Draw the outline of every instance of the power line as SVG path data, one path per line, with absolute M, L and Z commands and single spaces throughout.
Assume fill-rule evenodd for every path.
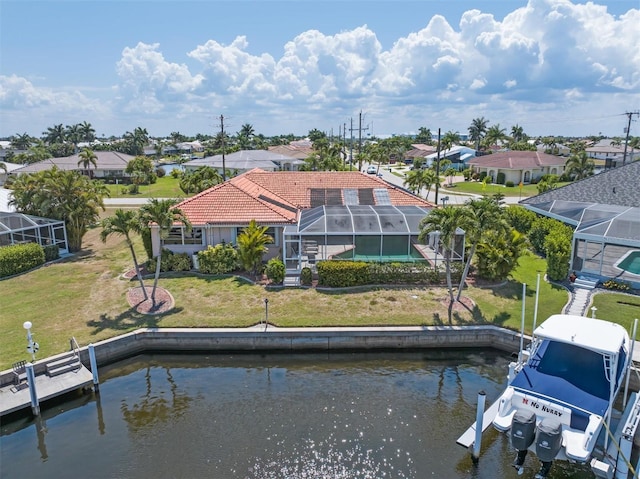
M 630 132 L 630 128 L 633 115 L 640 116 L 640 112 L 636 111 L 637 112 L 626 112 L 625 114 L 628 118 L 628 123 L 626 129 L 625 127 L 626 136 L 624 148 L 623 159 L 623 166 L 625 165 L 626 161 L 628 145 Z

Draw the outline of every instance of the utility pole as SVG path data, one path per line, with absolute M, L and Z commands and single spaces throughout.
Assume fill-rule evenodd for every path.
M 628 124 L 625 130 L 626 130 L 626 136 L 623 157 L 623 166 L 625 165 L 626 161 L 628 144 L 629 140 L 630 133 L 630 129 L 632 117 L 634 115 L 640 115 L 640 112 L 635 111 L 637 112 L 626 112 L 625 115 L 627 115 L 628 119 Z
M 441 130 L 439 127 L 438 132 L 437 155 L 436 173 L 435 194 L 435 204 L 437 207 L 438 201 L 439 187 L 440 159 L 441 137 Z
M 361 171 L 362 169 L 362 158 L 361 154 L 362 150 L 362 131 L 365 131 L 369 129 L 368 127 L 362 128 L 362 111 L 360 111 L 359 115 L 358 138 L 358 157 L 359 155 L 358 164 L 358 170 Z M 353 145 L 353 130 L 354 132 L 353 123 L 353 119 L 351 119 L 351 126 L 350 130 L 351 134 L 351 142 Z M 351 146 L 351 153 L 353 150 L 353 146 Z M 351 159 L 353 162 L 353 157 Z
M 222 174 L 223 182 L 226 181 L 226 174 L 225 153 L 225 149 L 224 128 L 224 116 L 220 115 L 221 138 L 222 146 Z
M 351 116 L 350 121 L 350 171 L 352 170 L 353 162 L 353 119 Z

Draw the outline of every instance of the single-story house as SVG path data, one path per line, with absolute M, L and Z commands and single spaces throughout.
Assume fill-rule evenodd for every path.
M 191 222 L 193 230 L 188 234 L 185 228 L 176 225 L 165 240 L 160 239 L 159 231 L 152 224 L 152 242 L 154 255 L 158 254 L 161 248 L 192 254 L 223 242 L 235 244 L 238 236 L 251 220 L 268 227 L 268 234 L 275 238 L 263 260 L 280 255 L 289 271 L 299 271 L 303 265 L 314 264 L 316 260 L 335 258 L 357 258 L 367 260 L 414 260 L 421 251 L 415 251 L 420 222 L 433 207 L 431 203 L 377 177 L 357 172 L 291 172 L 254 169 L 224 182 L 181 202 L 177 205 Z
M 5 184 L 3 183 L 5 183 L 8 176 L 10 174 L 14 171 L 24 166 L 23 164 L 10 163 L 10 162 L 3 161 L 2 163 L 4 164 L 4 169 L 0 167 L 0 186 Z
M 272 146 L 268 147 L 268 151 L 275 154 L 297 159 L 300 160 L 304 160 L 310 156 L 314 151 L 312 145 L 302 144 L 292 144 L 284 145 Z
M 94 151 L 96 158 L 96 166 L 90 165 L 91 176 L 95 178 L 105 179 L 105 180 L 122 178 L 128 176 L 124 172 L 129 162 L 135 158 L 134 156 L 113 151 Z M 61 170 L 68 170 L 79 171 L 85 173 L 88 171 L 82 164 L 82 160 L 78 153 L 67 157 L 51 158 L 27 165 L 21 167 L 11 171 L 10 175 L 17 175 L 25 173 L 33 173 L 51 169 L 55 166 Z
M 563 175 L 567 158 L 548 154 L 538 151 L 520 151 L 509 150 L 500 151 L 487 155 L 477 157 L 469 160 L 468 164 L 474 171 L 480 174 L 485 173 L 495 183 L 500 173 L 504 173 L 505 183 L 510 181 L 514 184 L 526 184 L 537 181 L 546 174 Z
M 452 167 L 458 170 L 462 170 L 466 168 L 470 161 L 476 157 L 476 150 L 465 146 L 454 145 L 449 149 L 440 151 L 439 156 L 440 160 L 446 159 L 450 161 Z M 438 152 L 430 154 L 425 158 L 427 166 L 432 166 L 438 159 Z
M 297 171 L 301 165 L 305 164 L 304 160 L 278 153 L 266 150 L 243 150 L 232 153 L 226 154 L 223 161 L 223 155 L 217 155 L 200 158 L 189 161 L 183 164 L 185 171 L 194 170 L 202 166 L 208 166 L 218 170 L 222 175 L 223 165 L 226 170 L 239 173 L 243 173 L 256 168 L 266 171 Z
M 636 288 L 640 288 L 640 190 L 635 183 L 640 176 L 640 160 L 626 165 L 609 169 L 601 173 L 520 201 L 521 205 L 536 213 L 562 221 L 574 228 L 570 270 L 580 275 L 602 280 L 614 279 L 627 282 Z
M 404 153 L 404 162 L 408 164 L 413 163 L 417 158 L 424 162 L 426 157 L 437 151 L 437 147 L 432 145 L 420 144 L 412 144 L 412 149 Z
M 598 170 L 612 168 L 610 167 L 622 166 L 624 158 L 624 145 L 613 145 L 613 140 L 609 139 L 603 139 L 592 146 L 585 148 L 587 155 L 594 160 L 595 165 Z M 627 147 L 626 158 L 626 163 L 630 163 L 639 158 L 640 158 L 640 150 L 629 147 Z

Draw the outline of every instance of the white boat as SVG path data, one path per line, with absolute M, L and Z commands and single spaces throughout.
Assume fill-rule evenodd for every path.
M 531 345 L 519 354 L 519 361 L 510 365 L 508 385 L 497 401 L 497 411 L 492 422 L 496 429 L 510 434 L 511 442 L 518 453 L 514 465 L 520 473 L 528 450 L 535 452 L 543 465 L 536 477 L 543 478 L 549 473 L 553 459 L 566 460 L 584 463 L 590 461 L 597 440 L 604 426 L 610 427 L 611 417 L 615 399 L 621 388 L 631 360 L 632 348 L 630 337 L 622 326 L 603 320 L 573 315 L 557 314 L 550 317 L 534 330 Z

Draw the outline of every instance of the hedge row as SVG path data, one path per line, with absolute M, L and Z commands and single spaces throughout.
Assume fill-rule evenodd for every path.
M 441 284 L 444 278 L 443 272 L 427 263 L 373 263 L 353 261 L 321 261 L 317 263 L 318 281 L 318 286 L 335 287 L 344 287 L 379 284 L 409 284 L 432 285 Z M 461 277 L 462 268 L 460 263 L 452 263 L 452 280 L 457 283 Z
M 0 248 L 0 277 L 5 277 L 15 275 L 32 269 L 45 263 L 45 253 L 43 248 L 37 243 L 29 243 L 25 244 L 19 244 L 6 246 Z

